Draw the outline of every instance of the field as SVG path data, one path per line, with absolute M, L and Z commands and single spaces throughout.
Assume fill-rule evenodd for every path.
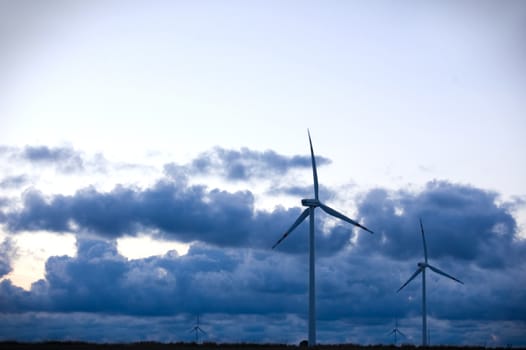
M 238 343 L 234 344 L 212 343 L 194 344 L 196 343 L 167 343 L 147 342 L 116 344 L 107 344 L 80 342 L 41 342 L 35 343 L 13 342 L 6 341 L 0 343 L 0 349 L 5 350 L 87 350 L 91 349 L 104 350 L 240 350 L 244 349 L 265 350 L 283 350 L 306 349 L 308 348 L 303 346 L 277 344 L 258 344 Z M 411 345 L 403 345 L 398 347 L 385 345 L 376 345 L 366 346 L 351 344 L 336 344 L 334 345 L 320 345 L 314 348 L 317 350 L 384 350 L 407 349 L 415 350 L 422 348 Z M 444 346 L 433 346 L 425 348 L 432 350 L 479 350 L 488 349 L 483 347 L 467 346 L 462 347 Z

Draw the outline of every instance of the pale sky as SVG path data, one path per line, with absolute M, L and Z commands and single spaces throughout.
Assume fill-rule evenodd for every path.
M 26 289 L 45 276 L 47 258 L 67 255 L 75 259 L 81 238 L 115 240 L 120 256 L 142 260 L 174 249 L 185 255 L 192 242 L 223 246 L 223 241 L 196 236 L 191 241 L 192 227 L 183 238 L 166 234 L 166 226 L 141 221 L 142 229 L 129 234 L 99 232 L 72 212 L 67 233 L 52 229 L 44 215 L 27 227 L 20 213 L 33 210 L 28 199 L 35 190 L 53 206 L 61 195 L 74 201 L 91 189 L 101 196 L 118 196 L 116 186 L 146 194 L 161 182 L 177 177 L 165 165 L 172 163 L 184 168 L 190 178 L 176 186 L 207 186 L 207 190 L 219 189 L 233 196 L 244 190 L 254 196 L 253 212 L 273 212 L 279 206 L 299 208 L 301 198 L 282 189 L 287 186 L 311 187 L 311 170 L 288 159 L 285 171 L 270 159 L 264 176 L 256 163 L 243 163 L 253 174 L 240 180 L 220 172 L 231 163 L 213 149 L 241 151 L 239 158 L 262 159 L 260 152 L 271 151 L 282 157 L 308 156 L 307 128 L 311 130 L 316 155 L 329 160 L 318 169 L 326 198 L 350 215 L 369 217 L 364 207 L 376 189 L 391 191 L 385 199 L 427 193 L 430 181 L 446 182 L 457 190 L 469 188 L 488 194 L 514 220 L 514 238 L 526 236 L 526 164 L 524 160 L 526 121 L 526 47 L 524 43 L 526 7 L 522 1 L 155 1 L 0 1 L 0 238 L 15 243 L 6 250 L 11 270 L 3 277 Z M 191 167 L 194 160 L 220 159 L 219 167 L 203 173 Z M 270 232 L 269 247 L 280 232 Z M 381 341 L 373 338 L 359 338 L 361 342 Z M 304 317 L 292 311 L 287 317 Z M 73 310 L 90 312 L 89 306 Z M 327 334 L 325 340 L 342 338 Z M 329 219 L 323 227 L 335 225 Z M 266 337 L 253 336 L 258 342 Z
M 186 158 L 217 145 L 228 148 L 276 149 L 285 154 L 304 152 L 305 128 L 310 127 L 322 153 L 332 159 L 340 180 L 352 178 L 364 185 L 398 186 L 410 182 L 425 182 L 429 177 L 446 178 L 501 191 L 508 195 L 524 193 L 525 166 L 517 163 L 517 156 L 526 145 L 524 139 L 525 122 L 524 11 L 517 10 L 517 2 L 432 2 L 426 5 L 413 2 L 327 2 L 323 6 L 315 2 L 191 2 L 53 1 L 48 3 L 4 1 L 2 15 L 2 75 L 0 109 L 2 121 L 1 139 L 8 145 L 71 143 L 76 148 L 137 161 L 149 151 L 160 151 Z

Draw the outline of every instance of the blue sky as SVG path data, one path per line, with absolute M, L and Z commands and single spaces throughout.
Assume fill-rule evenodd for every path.
M 423 258 L 417 218 L 424 219 L 431 262 L 465 282 L 464 286 L 433 276 L 428 276 L 431 343 L 505 345 L 526 343 L 525 277 L 526 167 L 523 160 L 526 101 L 524 29 L 526 7 L 519 1 L 342 2 L 140 1 L 0 1 L 0 172 L 0 339 L 74 339 L 100 341 L 192 340 L 189 329 L 199 313 L 211 341 L 297 342 L 307 337 L 307 225 L 303 225 L 275 251 L 269 249 L 300 213 L 300 199 L 313 196 L 306 128 L 310 128 L 319 167 L 320 195 L 326 203 L 375 230 L 373 237 L 319 214 L 317 218 L 318 340 L 324 342 L 387 343 L 396 318 L 409 343 L 420 343 L 420 282 L 395 293 Z

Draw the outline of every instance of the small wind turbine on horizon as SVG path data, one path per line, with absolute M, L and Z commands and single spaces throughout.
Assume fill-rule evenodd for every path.
M 190 331 L 191 332 L 195 332 L 195 343 L 197 344 L 199 341 L 199 332 L 200 332 L 204 335 L 208 334 L 202 329 L 201 330 L 199 319 L 199 315 L 197 315 L 197 319 L 196 324 Z
M 389 335 L 394 334 L 394 344 L 396 347 L 397 343 L 397 336 L 399 333 L 402 337 L 407 338 L 404 333 L 401 332 L 398 328 L 398 324 L 397 319 L 395 322 L 395 326 L 390 333 L 387 334 Z
M 422 346 L 427 346 L 428 341 L 427 322 L 426 299 L 426 282 L 425 273 L 426 268 L 428 268 L 434 272 L 441 275 L 451 279 L 461 284 L 465 284 L 463 282 L 452 276 L 427 263 L 428 262 L 428 257 L 424 231 L 422 221 L 420 218 L 420 225 L 423 243 L 425 261 L 417 264 L 418 268 L 410 278 L 399 288 L 397 292 L 399 292 L 408 284 L 419 274 L 422 273 Z
M 272 249 L 276 248 L 289 234 L 309 216 L 310 227 L 309 236 L 309 324 L 308 347 L 316 346 L 316 331 L 315 292 L 315 244 L 314 227 L 315 209 L 319 207 L 328 214 L 339 219 L 361 228 L 371 233 L 372 231 L 346 216 L 322 203 L 319 199 L 319 189 L 317 171 L 313 148 L 309 129 L 308 134 L 310 147 L 314 186 L 314 194 L 315 198 L 305 199 L 301 200 L 302 205 L 307 207 L 300 215 L 292 225 L 273 246 Z

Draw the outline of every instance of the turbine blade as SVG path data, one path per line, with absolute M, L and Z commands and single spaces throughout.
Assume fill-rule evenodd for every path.
M 338 218 L 349 223 L 359 227 L 371 233 L 371 234 L 374 232 L 363 226 L 357 222 L 353 220 L 333 209 L 327 206 L 320 202 L 319 207 L 328 214 L 330 215 Z
M 419 219 L 420 223 L 421 231 L 422 235 L 424 250 L 424 254 L 426 264 L 428 260 L 427 249 L 425 238 L 423 226 L 421 218 Z
M 200 328 L 198 328 L 198 332 L 199 331 L 204 334 L 207 334 L 205 331 Z
M 397 330 L 398 333 L 404 337 L 407 338 L 407 337 L 404 333 L 399 330 Z
M 309 129 L 308 131 L 308 134 L 310 147 L 312 164 L 313 172 L 314 185 L 314 189 L 315 199 L 318 200 L 318 194 L 319 190 L 318 181 L 317 171 L 315 159 L 310 133 Z
M 465 284 L 463 282 L 452 276 L 442 271 L 437 268 L 430 265 L 427 265 L 431 270 L 435 272 L 451 279 L 461 284 Z
M 311 208 L 306 208 L 296 220 L 293 224 L 282 236 L 272 247 L 272 249 L 273 249 L 281 243 L 297 226 L 309 215 L 310 209 Z
M 409 279 L 399 288 L 397 292 L 399 292 L 401 290 L 415 278 L 422 270 L 423 269 L 419 267 Z

